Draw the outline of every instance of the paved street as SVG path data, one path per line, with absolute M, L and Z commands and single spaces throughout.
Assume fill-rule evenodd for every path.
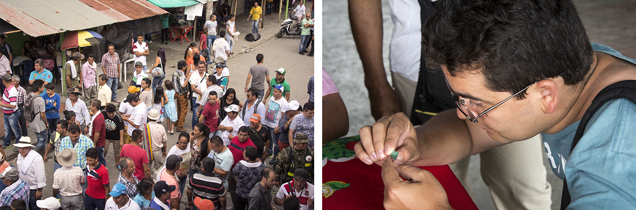
M 286 78 L 291 88 L 291 100 L 297 100 L 301 105 L 308 101 L 307 84 L 310 78 L 314 73 L 314 57 L 298 54 L 299 36 L 267 40 L 263 39 L 256 42 L 247 42 L 242 38 L 252 30 L 245 19 L 248 17 L 238 16 L 237 21 L 237 29 L 242 33 L 241 38 L 235 47 L 233 52 L 242 52 L 229 59 L 227 63 L 230 71 L 228 88 L 237 89 L 237 97 L 240 101 L 244 101 L 246 97 L 243 91 L 250 65 L 256 64 L 256 55 L 261 52 L 264 56 L 264 63 L 269 69 L 270 79 L 275 77 L 275 70 L 282 67 L 287 71 Z M 180 43 L 176 41 L 165 45 L 155 42 L 149 45 L 151 55 L 147 57 L 149 67 L 156 58 L 157 51 L 162 47 L 166 52 L 167 62 L 166 79 L 170 78 L 176 70 L 177 62 L 183 59 L 183 54 L 189 42 Z M 265 29 L 260 31 L 263 37 L 272 37 L 280 28 L 280 23 L 276 23 L 278 18 L 277 14 L 266 17 Z M 119 172 L 114 165 L 113 149 L 111 148 L 106 156 L 109 172 L 109 177 L 112 187 L 116 182 Z M 53 161 L 48 161 L 45 165 L 47 177 L 47 184 L 43 193 L 43 198 L 50 197 L 52 193 L 51 189 L 53 177 Z M 133 66 L 130 62 L 128 66 L 127 82 L 122 81 L 124 88 L 117 91 L 119 101 L 123 100 L 127 94 L 126 90 L 132 76 Z M 168 151 L 177 141 L 178 133 L 168 136 Z M 186 117 L 184 128 L 188 129 L 189 133 L 192 129 L 191 119 L 192 115 L 190 111 Z M 8 157 L 15 157 L 16 150 L 12 147 L 4 151 Z M 30 138 L 35 142 L 35 134 L 29 130 Z M 64 103 L 67 97 L 62 96 L 62 106 L 60 110 L 64 110 Z M 58 84 L 55 91 L 61 95 Z M 0 130 L 3 131 L 3 126 L 0 122 Z M 15 166 L 15 158 L 11 162 Z M 159 42 L 159 37 L 154 39 Z M 227 200 L 230 207 L 231 201 Z M 98 70 L 99 75 L 102 70 Z M 207 70 L 211 73 L 212 69 Z

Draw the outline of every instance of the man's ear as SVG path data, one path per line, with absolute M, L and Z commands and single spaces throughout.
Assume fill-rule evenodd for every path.
M 558 86 L 557 84 L 554 80 L 548 79 L 537 82 L 535 90 L 539 92 L 539 94 L 542 111 L 548 114 L 552 114 L 555 111 L 558 100 Z

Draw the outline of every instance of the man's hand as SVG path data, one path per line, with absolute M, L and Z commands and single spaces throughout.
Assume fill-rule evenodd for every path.
M 385 187 L 384 194 L 384 208 L 389 210 L 394 209 L 452 209 L 449 204 L 447 196 L 442 186 L 433 175 L 429 172 L 410 165 L 397 165 L 390 159 L 385 159 L 382 165 L 382 176 Z
M 275 133 L 273 134 L 278 134 L 279 132 L 279 127 L 277 127 L 279 126 L 275 127 L 273 132 Z
M 42 195 L 42 191 L 38 190 L 37 190 L 35 194 L 35 196 L 36 200 L 37 200 L 41 199 Z
M 48 153 L 44 155 L 43 160 L 45 163 L 48 161 Z
M 420 146 L 415 129 L 409 119 L 402 113 L 398 113 L 392 116 L 386 116 L 381 119 L 372 126 L 365 126 L 359 130 L 361 141 L 355 145 L 354 150 L 357 156 L 360 160 L 368 165 L 375 163 L 379 165 L 387 158 L 390 159 L 390 155 L 392 151 L 396 150 L 399 154 L 395 162 L 399 164 L 405 163 L 408 164 L 414 163 L 421 155 Z
M 401 112 L 401 104 L 396 92 L 388 83 L 383 84 L 379 84 L 375 83 L 378 84 L 373 86 L 368 86 L 369 92 L 369 97 L 371 104 L 371 109 L 372 115 L 376 121 L 385 116 L 390 116 L 396 113 Z M 404 110 L 407 111 L 411 110 Z

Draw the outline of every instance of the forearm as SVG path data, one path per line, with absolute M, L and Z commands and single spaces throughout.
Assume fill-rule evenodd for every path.
M 148 163 L 144 163 L 143 165 L 145 177 L 151 177 L 150 170 L 149 165 L 148 167 Z
M 218 175 L 223 177 L 227 177 L 228 173 L 229 172 L 218 168 L 215 168 L 214 171 L 214 173 Z
M 349 127 L 349 122 L 348 113 L 346 107 L 339 94 L 330 94 L 323 97 L 323 118 L 325 122 L 331 122 L 323 124 L 323 143 L 325 143 L 338 138 L 344 136 L 348 133 Z
M 100 132 L 96 131 L 95 132 L 94 136 L 92 136 L 94 144 L 97 145 L 98 139 L 99 141 Z M 95 127 L 94 129 L 96 129 Z
M 382 57 L 382 46 L 383 30 L 381 4 L 380 1 L 369 2 L 364 0 L 349 0 L 349 18 L 356 47 L 363 65 L 363 69 L 365 73 L 365 84 L 368 88 L 376 86 L 379 84 L 388 85 Z
M 274 198 L 274 201 L 276 205 L 282 206 L 284 202 L 284 199 L 282 199 Z
M 172 209 L 179 209 L 180 201 L 175 198 L 176 199 L 171 199 L 170 205 Z

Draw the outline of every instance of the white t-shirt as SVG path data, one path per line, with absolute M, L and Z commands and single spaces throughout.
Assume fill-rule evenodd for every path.
M 205 87 L 205 82 L 208 75 L 207 73 L 204 73 L 203 77 L 198 73 L 200 72 L 193 72 L 190 77 L 189 83 L 192 84 L 193 84 L 201 91 L 203 91 L 205 89 L 201 87 L 200 84 L 203 83 Z M 197 100 L 201 99 L 200 98 L 198 93 L 194 92 L 193 93 L 193 97 L 197 97 Z
M 271 95 L 271 99 L 269 100 L 268 109 L 264 117 L 264 119 L 262 115 L 263 120 L 263 124 L 271 128 L 279 127 L 278 126 L 278 124 L 282 116 L 284 107 L 286 107 L 288 103 L 285 97 L 280 96 L 282 97 L 278 100 L 275 100 L 273 95 L 272 97 Z
M 11 72 L 10 64 L 9 60 L 5 55 L 1 55 L 0 58 L 0 76 L 5 75 L 7 71 Z
M 302 202 L 300 205 L 300 209 L 303 210 L 308 210 L 309 208 L 310 207 L 306 203 L 308 199 L 314 199 L 314 186 L 310 183 L 306 183 L 307 187 L 302 190 L 298 192 L 294 189 L 294 194 L 299 200 L 304 201 L 304 205 Z M 292 182 L 287 182 L 280 187 L 278 193 L 277 191 L 276 198 L 279 199 L 284 199 L 286 195 L 290 195 L 290 192 L 288 192 L 285 186 L 292 184 L 290 183 Z
M 134 110 L 134 106 L 133 108 L 129 103 L 125 102 L 121 102 L 120 105 L 119 111 L 122 115 L 125 114 L 132 114 Z M 126 121 L 124 121 L 125 126 L 130 126 L 130 124 Z
M 295 12 L 295 16 L 300 20 L 305 13 L 305 8 L 304 4 L 302 5 L 298 5 L 293 11 Z
M 250 125 L 250 120 L 251 116 L 255 113 L 253 109 L 257 108 L 256 113 L 260 115 L 261 117 L 261 123 L 264 124 L 265 118 L 264 118 L 267 108 L 261 100 L 258 104 L 254 103 L 251 107 L 249 107 L 247 99 L 246 101 L 245 99 L 243 109 L 246 109 L 244 115 L 243 114 L 243 110 L 239 110 L 239 116 L 243 121 L 245 125 Z
M 227 60 L 227 56 L 226 51 L 229 51 L 230 49 L 229 45 L 225 39 L 219 38 L 220 39 L 216 39 L 213 44 L 214 57 L 221 57 L 225 60 Z
M 235 22 L 233 21 L 228 21 L 227 24 L 227 29 L 228 27 L 227 34 L 230 35 L 234 33 Z
M 233 128 L 233 131 L 230 133 L 230 132 L 226 130 L 221 132 L 221 138 L 223 139 L 224 145 L 229 145 L 231 141 L 232 140 L 228 138 L 228 134 L 232 134 L 232 136 L 237 136 L 239 131 L 240 127 L 245 126 L 244 122 L 237 116 L 234 120 L 230 120 L 229 116 L 226 116 L 224 120 L 222 121 L 220 125 L 224 126 L 228 126 Z
M 130 118 L 135 124 L 140 126 L 146 124 L 147 120 L 147 111 L 148 113 L 147 106 L 142 102 L 140 102 L 140 104 L 134 107 L 134 110 Z M 136 129 L 138 129 L 131 125 L 128 125 L 127 133 L 132 136 L 132 132 Z
M 135 42 L 133 46 L 133 52 L 143 52 L 149 49 L 146 43 L 144 42 L 143 41 L 140 45 L 139 42 Z M 144 66 L 148 65 L 146 63 L 146 57 L 145 55 L 137 56 L 135 54 L 134 58 L 134 62 L 140 61 Z
M 217 22 L 215 21 L 207 20 L 204 25 L 208 30 L 208 35 L 211 36 L 216 36 L 217 32 L 216 33 Z
M 390 70 L 399 74 L 417 83 L 420 69 L 421 43 L 421 36 L 420 9 L 420 4 L 416 1 L 389 1 L 390 11 L 394 27 L 392 31 L 392 36 L 390 46 Z
M 117 204 L 114 201 L 112 196 L 106 201 L 104 210 L 140 210 L 140 208 L 139 206 L 133 199 L 129 198 L 128 202 L 121 208 L 119 208 Z

